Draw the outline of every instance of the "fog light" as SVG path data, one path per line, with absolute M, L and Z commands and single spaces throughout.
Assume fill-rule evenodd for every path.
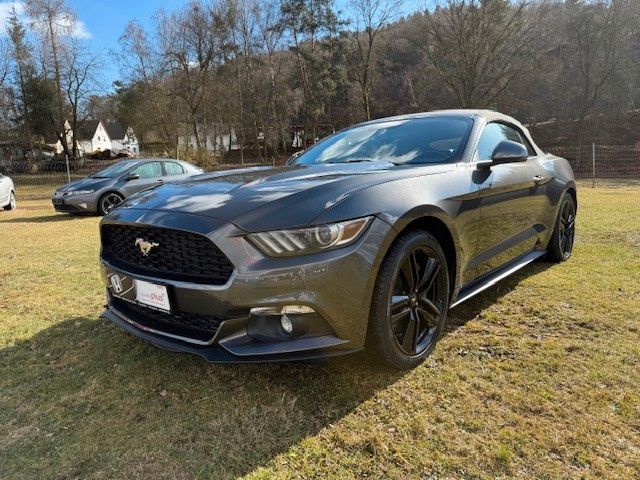
M 293 331 L 293 324 L 291 320 L 286 314 L 282 314 L 280 321 L 282 329 L 288 334 L 291 334 Z

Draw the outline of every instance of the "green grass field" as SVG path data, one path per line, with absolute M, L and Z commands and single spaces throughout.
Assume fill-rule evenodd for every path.
M 565 264 L 536 263 L 451 312 L 448 327 L 434 354 L 415 371 L 399 373 L 377 370 L 362 354 L 319 365 L 281 365 L 223 366 L 207 364 L 198 358 L 160 351 L 98 319 L 105 295 L 98 273 L 98 217 L 75 218 L 54 213 L 47 198 L 48 186 L 18 190 L 19 210 L 0 213 L 0 479 L 215 478 L 499 478 L 640 478 L 640 186 L 585 188 L 579 190 L 578 230 L 574 256 Z

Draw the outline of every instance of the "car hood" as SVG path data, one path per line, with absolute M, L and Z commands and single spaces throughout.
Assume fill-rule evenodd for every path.
M 88 177 L 83 179 L 74 181 L 66 184 L 59 188 L 56 192 L 63 193 L 71 191 L 84 190 L 97 190 L 104 187 L 108 183 L 113 179 L 97 179 Z
M 383 182 L 416 174 L 418 168 L 426 174 L 450 169 L 452 166 L 398 166 L 384 162 L 363 162 L 348 164 L 324 164 L 308 166 L 262 167 L 217 172 L 195 176 L 183 181 L 168 184 L 138 194 L 125 201 L 118 210 L 128 208 L 172 211 L 205 216 L 226 220 L 245 230 L 254 231 L 302 226 L 355 191 Z

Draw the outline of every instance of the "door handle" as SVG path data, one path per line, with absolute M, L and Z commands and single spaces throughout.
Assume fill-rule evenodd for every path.
M 162 184 L 166 182 L 162 179 L 158 179 L 157 178 L 156 183 Z
M 544 177 L 540 175 L 537 175 L 533 177 L 534 182 L 537 184 L 538 184 L 544 180 Z

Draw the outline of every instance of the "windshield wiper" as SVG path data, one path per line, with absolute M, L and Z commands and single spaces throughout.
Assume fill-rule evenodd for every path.
M 352 159 L 348 159 L 340 161 L 329 161 L 324 163 L 328 163 L 331 164 L 352 163 L 368 162 L 372 162 L 376 161 L 376 160 L 368 158 L 350 158 Z

